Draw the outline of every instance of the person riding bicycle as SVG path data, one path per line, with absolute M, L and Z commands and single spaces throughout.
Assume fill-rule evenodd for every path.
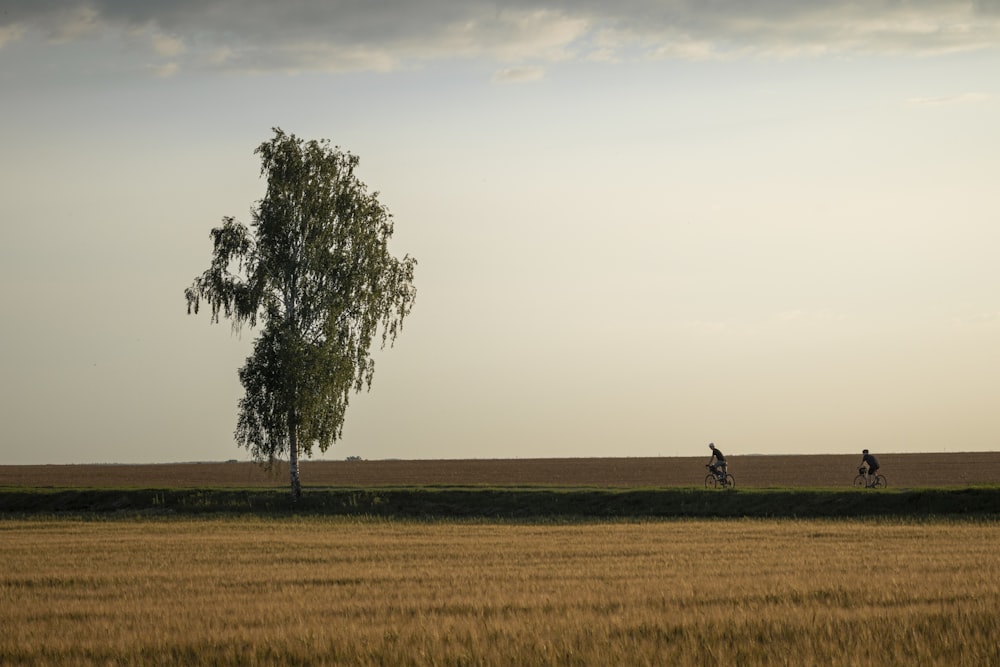
M 726 459 L 722 451 L 715 446 L 714 443 L 709 443 L 709 448 L 713 451 L 708 465 L 712 473 L 718 475 L 721 480 L 725 478 L 727 471 L 727 464 Z
M 874 455 L 870 454 L 868 449 L 864 449 L 863 454 L 862 465 L 867 464 L 868 468 L 867 472 L 869 480 L 868 485 L 870 486 L 874 483 L 875 477 L 878 472 L 880 467 L 877 459 Z

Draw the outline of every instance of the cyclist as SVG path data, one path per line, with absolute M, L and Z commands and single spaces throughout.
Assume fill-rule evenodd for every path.
M 725 479 L 727 471 L 727 464 L 726 459 L 722 451 L 715 446 L 714 443 L 709 443 L 709 447 L 712 451 L 712 455 L 709 462 L 709 467 L 712 473 L 720 477 L 720 479 Z
M 874 455 L 870 454 L 868 449 L 864 449 L 863 454 L 862 465 L 867 464 L 868 468 L 867 475 L 868 473 L 868 480 L 867 484 L 870 488 L 874 483 L 876 474 L 878 473 L 880 467 L 877 459 Z

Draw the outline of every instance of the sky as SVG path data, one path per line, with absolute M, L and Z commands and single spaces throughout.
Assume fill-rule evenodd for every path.
M 295 1 L 2 0 L 0 18 L 0 464 L 128 463 L 248 459 L 233 437 L 241 388 L 237 375 L 257 332 L 187 314 L 183 292 L 211 261 L 209 231 L 228 215 L 248 223 L 265 186 L 254 149 L 278 127 L 303 139 L 324 139 L 360 157 L 359 174 L 395 217 L 391 252 L 417 258 L 417 301 L 394 347 L 377 351 L 373 388 L 352 398 L 341 440 L 317 459 L 709 456 L 709 441 L 730 455 L 874 452 L 968 452 L 1000 450 L 1000 196 L 1000 2 L 731 0 L 482 2 L 475 0 Z

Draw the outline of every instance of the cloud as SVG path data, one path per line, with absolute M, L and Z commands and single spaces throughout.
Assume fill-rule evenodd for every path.
M 492 81 L 500 83 L 518 83 L 542 80 L 545 72 L 543 68 L 535 66 L 524 67 L 508 68 L 497 71 L 494 75 Z
M 168 57 L 174 57 L 182 54 L 185 50 L 185 46 L 183 40 L 177 37 L 161 35 L 154 35 L 152 38 L 152 47 L 154 52 L 158 55 Z
M 236 57 L 236 55 L 233 50 L 227 47 L 220 47 L 208 55 L 209 62 L 214 65 L 223 66 Z
M 776 319 L 779 324 L 789 324 L 793 323 L 802 324 L 815 324 L 828 325 L 836 323 L 845 322 L 849 317 L 844 313 L 826 309 L 816 310 L 804 310 L 798 309 L 778 313 Z
M 68 3 L 56 3 L 47 11 L 31 16 L 32 20 L 21 22 L 16 21 L 8 22 L 3 20 L 12 15 L 9 10 L 0 15 L 0 29 L 7 27 L 18 29 L 21 35 L 26 34 L 28 28 L 32 28 L 42 33 L 48 41 L 55 43 L 69 42 L 97 34 L 102 28 L 102 20 L 97 10 L 87 4 L 72 2 Z M 38 6 L 43 9 L 51 6 L 46 2 Z M 18 14 L 15 7 L 13 16 Z
M 994 99 L 992 95 L 977 93 L 966 93 L 957 95 L 947 96 L 914 98 L 908 99 L 906 103 L 917 106 L 945 106 L 960 105 L 985 102 Z
M 178 74 L 180 68 L 177 62 L 169 62 L 161 65 L 151 66 L 148 69 L 153 75 L 159 78 L 168 78 Z
M 992 325 L 1000 321 L 1000 313 L 987 310 L 969 314 L 963 317 L 954 318 L 953 323 L 959 326 L 968 326 L 966 325 L 977 326 Z
M 376 3 L 359 0 L 299 0 L 291 3 L 266 0 L 184 0 L 170 3 L 155 0 L 6 0 L 0 19 L 0 47 L 33 33 L 51 41 L 71 41 L 108 33 L 144 30 L 158 37 L 153 50 L 167 57 L 184 56 L 184 66 L 265 71 L 330 70 L 383 70 L 414 66 L 431 60 L 479 58 L 502 64 L 511 72 L 537 64 L 576 60 L 620 61 L 639 58 L 718 59 L 741 57 L 809 57 L 836 54 L 884 54 L 925 55 L 994 48 L 1000 43 L 1000 4 L 985 1 L 957 3 L 952 0 L 913 0 L 902 4 L 892 0 L 804 2 L 797 0 L 674 0 L 668 3 L 652 0 L 506 0 L 388 0 Z
M 0 48 L 2 48 L 6 43 L 15 41 L 21 38 L 24 32 L 23 26 L 17 25 L 12 25 L 4 26 L 0 25 Z

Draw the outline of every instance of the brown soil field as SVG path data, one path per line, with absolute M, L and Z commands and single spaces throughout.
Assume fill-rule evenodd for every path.
M 304 486 L 393 486 L 438 485 L 653 487 L 697 487 L 703 484 L 708 456 L 696 457 L 516 459 L 332 461 L 303 461 L 300 474 Z M 287 465 L 276 465 L 270 472 L 250 462 L 208 462 L 194 463 L 128 465 L 122 464 L 0 466 L 0 487 L 60 487 L 83 488 L 122 487 L 168 488 L 185 487 L 280 487 L 288 484 Z M 860 462 L 860 454 L 782 456 L 729 455 L 729 471 L 734 474 L 738 488 L 799 487 L 850 487 Z M 1000 484 L 1000 452 L 877 454 L 890 488 L 945 487 Z

